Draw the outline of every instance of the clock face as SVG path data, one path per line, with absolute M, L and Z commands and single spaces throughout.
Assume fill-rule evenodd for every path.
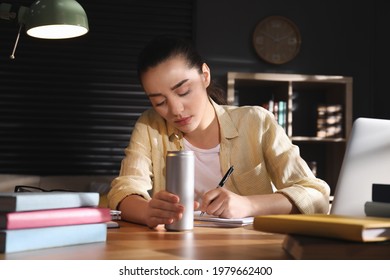
M 282 64 L 290 61 L 298 54 L 301 43 L 301 38 L 299 30 L 293 22 L 287 18 L 280 16 L 271 16 L 262 20 L 257 24 L 253 34 L 253 43 L 256 53 L 266 62 L 274 64 Z

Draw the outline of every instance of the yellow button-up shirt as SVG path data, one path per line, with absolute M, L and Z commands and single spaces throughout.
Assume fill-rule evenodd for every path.
M 287 196 L 297 207 L 303 213 L 327 213 L 329 209 L 329 199 L 330 189 L 327 183 L 315 177 L 306 163 L 300 156 L 298 147 L 294 145 L 270 112 L 259 106 L 235 106 L 219 105 L 212 101 L 220 126 L 220 152 L 221 174 L 225 173 L 232 164 L 236 168 L 234 172 L 226 183 L 224 187 L 240 195 L 270 194 L 275 190 Z M 169 124 L 152 108 L 143 113 L 136 123 L 128 146 L 125 150 L 125 156 L 122 162 L 119 176 L 113 180 L 108 197 L 109 208 L 115 209 L 126 196 L 134 194 L 140 195 L 147 199 L 155 192 L 165 189 L 165 163 L 167 150 L 180 150 L 183 146 L 183 137 L 181 132 Z

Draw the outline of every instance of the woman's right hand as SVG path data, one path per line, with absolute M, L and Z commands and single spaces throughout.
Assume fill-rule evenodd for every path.
M 180 204 L 180 200 L 178 196 L 169 192 L 163 190 L 156 193 L 148 202 L 147 212 L 146 219 L 146 223 L 148 227 L 153 228 L 161 224 L 170 224 L 176 221 L 181 219 L 184 211 L 184 206 Z

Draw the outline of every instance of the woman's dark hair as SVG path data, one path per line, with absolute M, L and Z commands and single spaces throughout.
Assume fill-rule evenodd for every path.
M 150 69 L 171 58 L 179 56 L 183 57 L 187 62 L 189 68 L 194 68 L 198 69 L 199 73 L 202 73 L 202 66 L 204 61 L 194 47 L 191 41 L 181 38 L 177 38 L 169 36 L 159 36 L 148 43 L 138 56 L 137 72 L 140 82 L 143 74 Z M 208 95 L 218 104 L 226 104 L 226 96 L 224 91 L 221 87 L 217 86 L 215 82 L 211 81 L 207 91 Z

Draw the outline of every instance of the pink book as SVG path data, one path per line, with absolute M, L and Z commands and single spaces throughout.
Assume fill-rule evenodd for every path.
M 81 207 L 79 208 L 69 208 L 59 209 L 41 210 L 21 212 L 0 213 L 0 229 L 18 229 L 33 228 L 58 226 L 82 224 L 101 223 L 111 221 L 110 208 L 90 207 Z

